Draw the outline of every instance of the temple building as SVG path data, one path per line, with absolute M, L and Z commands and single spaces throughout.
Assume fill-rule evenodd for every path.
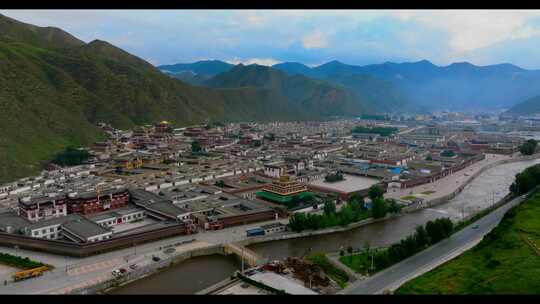
M 129 193 L 127 189 L 119 188 L 121 189 L 110 189 L 102 191 L 92 191 L 84 193 L 75 193 L 68 195 L 68 213 L 78 213 L 86 215 L 101 212 L 108 210 L 126 207 L 129 200 Z
M 272 183 L 266 186 L 260 191 L 256 193 L 257 197 L 261 199 L 266 200 L 273 202 L 280 203 L 287 203 L 293 200 L 301 200 L 305 198 L 313 195 L 310 191 L 309 193 L 307 186 L 294 180 L 288 175 L 282 175 L 279 180 Z
M 25 198 L 20 198 L 18 204 L 18 211 L 19 215 L 29 220 L 30 221 L 35 222 L 44 219 L 48 219 L 67 215 L 66 196 L 61 194 L 56 196 L 29 197 Z

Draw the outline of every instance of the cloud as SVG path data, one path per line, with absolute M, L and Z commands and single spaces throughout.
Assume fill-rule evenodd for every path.
M 304 36 L 302 40 L 304 48 L 308 49 L 317 48 L 323 48 L 327 46 L 328 44 L 326 36 L 321 32 L 317 30 L 305 36 Z
M 281 62 L 277 60 L 272 58 L 253 58 L 245 59 L 241 60 L 237 58 L 235 58 L 231 60 L 226 60 L 226 62 L 233 64 L 239 64 L 241 63 L 245 65 L 255 64 L 267 66 L 271 66 L 279 63 Z
M 540 36 L 540 11 L 527 10 L 309 10 L 76 10 L 0 10 L 2 14 L 39 26 L 57 26 L 87 42 L 96 39 L 106 40 L 141 58 L 161 63 L 193 62 L 201 58 L 228 60 L 238 63 L 270 65 L 278 62 L 295 61 L 311 64 L 337 60 L 353 64 L 365 64 L 389 61 L 414 61 L 426 59 L 438 64 L 448 64 L 454 61 L 467 61 L 489 64 L 504 62 L 518 63 L 531 67 L 540 68 L 540 60 L 534 54 L 540 43 L 535 42 Z
M 449 39 L 448 44 L 455 53 L 463 53 L 493 45 L 502 41 L 520 38 L 529 38 L 540 34 L 540 29 L 528 24 L 533 18 L 540 17 L 540 11 L 526 10 L 461 10 L 457 11 L 449 10 L 427 11 L 414 11 L 407 10 L 403 11 L 393 11 L 389 14 L 404 21 L 417 21 L 425 26 L 442 29 L 449 34 Z

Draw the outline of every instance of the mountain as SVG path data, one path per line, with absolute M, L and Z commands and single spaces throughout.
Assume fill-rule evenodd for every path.
M 218 60 L 207 60 L 203 61 L 199 61 L 194 63 L 182 63 L 170 65 L 161 65 L 156 68 L 176 78 L 192 84 L 198 85 L 212 77 L 220 73 L 229 71 L 234 65 Z
M 298 74 L 317 78 L 317 74 L 314 70 L 307 66 L 303 64 L 295 62 L 283 62 L 285 63 L 281 63 L 273 65 L 272 68 L 285 72 L 290 75 L 298 75 Z
M 323 81 L 312 79 L 302 75 L 294 75 L 290 76 L 283 72 L 273 68 L 254 64 L 246 66 L 239 64 L 227 72 L 219 74 L 203 83 L 203 85 L 214 88 L 260 88 L 274 93 L 277 99 L 275 100 L 289 105 L 291 111 L 295 111 L 304 115 L 321 118 L 326 116 L 341 115 L 358 115 L 361 113 L 377 111 L 374 104 L 355 95 L 347 89 L 329 84 Z
M 506 113 L 510 114 L 521 115 L 530 115 L 539 114 L 540 112 L 540 95 L 528 99 L 519 103 L 515 105 L 506 112 Z
M 293 62 L 277 64 L 271 67 L 292 75 L 303 75 L 324 81 L 328 83 L 346 88 L 355 94 L 372 103 L 377 105 L 376 110 L 391 112 L 399 109 L 404 111 L 411 110 L 419 111 L 414 106 L 407 102 L 407 97 L 395 86 L 389 81 L 374 77 L 362 72 L 360 67 L 347 65 L 335 60 L 314 68 L 311 68 L 302 64 Z
M 441 109 L 461 110 L 474 108 L 479 109 L 508 107 L 523 99 L 540 94 L 540 71 L 526 70 L 509 63 L 484 66 L 478 66 L 465 62 L 453 63 L 447 66 L 438 66 L 426 60 L 416 62 L 396 63 L 388 62 L 363 66 L 349 65 L 335 60 L 313 68 L 308 67 L 291 69 L 298 64 L 289 63 L 285 66 L 278 66 L 274 67 L 291 74 L 300 74 L 344 85 L 354 90 L 358 85 L 350 81 L 351 75 L 371 76 L 377 79 L 390 82 L 400 99 L 406 99 L 410 104 L 414 104 L 418 107 L 432 110 Z
M 65 32 L 58 28 L 52 27 L 39 27 L 21 22 L 0 14 L 0 32 L 4 39 L 9 38 L 41 47 L 56 48 L 60 48 L 75 47 L 84 45 L 85 43 L 66 32 Z
M 194 86 L 168 76 L 147 62 L 107 42 L 98 40 L 86 43 L 59 29 L 38 27 L 19 22 L 0 14 L 0 130 L 0 181 L 6 181 L 36 173 L 56 153 L 69 145 L 88 145 L 104 136 L 95 125 L 99 122 L 107 122 L 118 128 L 124 128 L 165 120 L 181 126 L 208 121 L 251 121 L 294 120 L 324 118 L 316 109 L 305 110 L 277 91 L 255 86 L 236 88 L 213 88 Z M 313 96 L 336 94 L 334 102 L 339 105 L 342 97 L 337 89 L 325 91 L 324 87 L 313 91 Z M 335 114 L 347 114 L 348 108 L 344 107 Z M 310 100 L 301 100 L 298 102 L 310 107 Z M 314 106 L 319 104 L 317 98 Z

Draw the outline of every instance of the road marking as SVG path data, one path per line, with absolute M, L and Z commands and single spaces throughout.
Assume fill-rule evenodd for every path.
M 113 258 L 115 259 L 95 263 L 78 267 L 68 270 L 68 275 L 73 276 L 74 276 L 107 268 L 113 268 L 118 265 L 122 263 L 122 259 L 120 258 Z

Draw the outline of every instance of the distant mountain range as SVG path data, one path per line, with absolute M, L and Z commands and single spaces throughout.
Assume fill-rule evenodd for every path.
M 342 113 L 356 114 L 363 111 L 378 112 L 403 112 L 412 110 L 421 111 L 419 107 L 415 108 L 408 103 L 404 94 L 388 81 L 366 75 L 346 74 L 337 74 L 330 77 L 322 77 L 308 67 L 298 63 L 286 64 L 287 68 L 281 65 L 269 67 L 254 64 L 247 66 L 241 64 L 235 65 L 216 60 L 201 61 L 190 64 L 181 64 L 158 66 L 158 69 L 171 76 L 194 85 L 218 88 L 229 88 L 254 87 L 275 90 L 295 104 L 304 103 L 303 111 L 309 110 L 311 104 L 315 107 L 312 115 L 326 115 L 323 113 Z M 332 108 L 322 108 L 315 105 L 319 102 L 311 99 L 321 99 L 323 103 L 325 98 L 331 98 Z M 288 67 L 299 67 L 298 71 L 291 73 Z
M 526 70 L 511 64 L 501 64 L 485 66 L 476 66 L 467 62 L 455 63 L 445 66 L 437 66 L 426 60 L 416 62 L 404 63 L 394 63 L 390 62 L 360 66 L 344 64 L 338 61 L 332 61 L 313 68 L 297 62 L 287 62 L 274 65 L 273 69 L 280 70 L 292 76 L 301 75 L 336 85 L 340 85 L 357 94 L 373 100 L 382 105 L 381 109 L 394 108 L 437 110 L 444 109 L 452 110 L 508 108 L 523 100 L 540 94 L 540 70 Z M 228 72 L 234 65 L 218 61 L 205 61 L 205 65 L 219 64 L 223 69 L 215 69 L 213 75 L 197 68 L 202 63 L 184 64 L 174 73 L 190 70 L 192 74 L 182 79 L 202 86 L 209 79 L 216 76 L 217 71 Z M 203 77 L 203 81 L 191 80 Z M 159 69 L 164 70 L 162 65 Z

